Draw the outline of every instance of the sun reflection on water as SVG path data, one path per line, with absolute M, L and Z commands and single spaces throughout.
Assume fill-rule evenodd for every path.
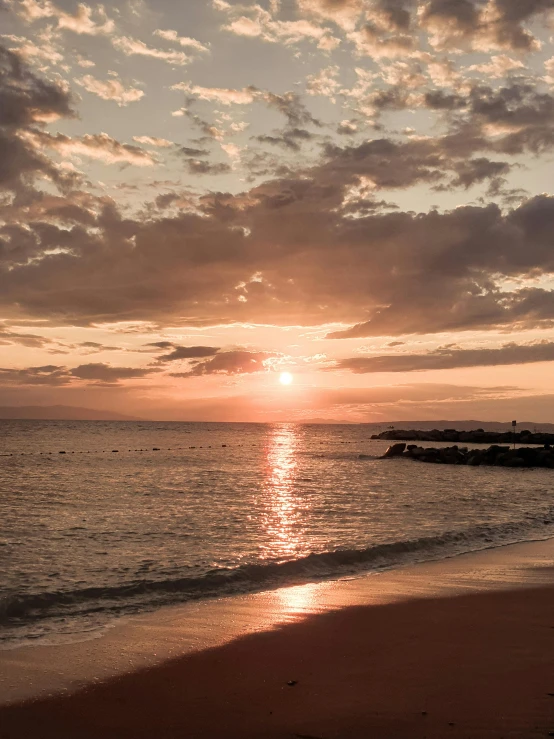
M 266 469 L 263 490 L 263 526 L 269 538 L 263 547 L 268 558 L 282 560 L 292 559 L 304 553 L 305 548 L 302 504 L 295 486 L 298 463 L 299 429 L 293 425 L 281 425 L 273 428 L 266 447 Z
M 275 606 L 280 615 L 281 619 L 292 621 L 297 620 L 308 615 L 321 612 L 325 609 L 325 604 L 321 598 L 322 588 L 328 584 L 312 583 L 280 589 L 276 591 L 275 596 L 276 603 Z

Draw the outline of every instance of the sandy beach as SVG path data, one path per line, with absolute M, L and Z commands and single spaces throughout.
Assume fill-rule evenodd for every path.
M 519 737 L 523 739 L 548 736 L 554 729 L 554 545 L 552 541 L 516 545 L 347 581 L 303 586 L 309 595 L 302 600 L 302 588 L 289 589 L 288 607 L 282 591 L 227 601 L 218 621 L 216 604 L 201 604 L 213 617 L 205 627 L 221 644 L 193 651 L 186 637 L 202 613 L 170 608 L 160 620 L 160 647 L 168 641 L 168 624 L 172 624 L 170 640 L 182 641 L 188 653 L 60 694 L 5 705 L 0 711 L 0 730 L 2 738 L 82 739 L 148 737 L 305 737 L 325 739 L 368 737 Z M 107 650 L 124 653 L 123 645 L 146 634 L 150 650 L 155 642 L 155 614 L 148 621 L 121 628 L 119 632 L 85 645 L 30 648 L 3 653 L 3 685 L 17 677 L 32 682 L 31 675 L 63 669 L 64 663 L 79 662 L 80 674 L 99 675 L 93 656 Z M 224 634 L 226 624 L 233 624 L 232 603 L 239 621 Z

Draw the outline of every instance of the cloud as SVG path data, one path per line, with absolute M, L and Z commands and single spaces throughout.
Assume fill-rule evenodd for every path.
M 452 182 L 453 186 L 457 187 L 461 186 L 467 189 L 486 180 L 494 180 L 496 183 L 503 175 L 507 175 L 511 171 L 511 166 L 505 162 L 494 162 L 485 157 L 457 163 L 454 168 L 457 175 Z
M 52 365 L 33 367 L 22 369 L 8 369 L 0 368 L 0 385 L 42 385 L 59 386 L 68 384 L 69 380 L 66 368 Z
M 209 53 L 209 48 L 201 43 L 197 40 L 189 37 L 180 37 L 176 30 L 166 30 L 156 29 L 154 32 L 155 35 L 167 41 L 180 45 L 181 47 L 190 48 L 196 51 L 205 53 Z
M 192 85 L 188 83 L 177 83 L 170 89 L 182 91 L 196 99 L 219 103 L 225 105 L 249 105 L 256 101 L 264 103 L 269 107 L 286 116 L 289 126 L 313 125 L 320 126 L 320 122 L 312 116 L 297 93 L 289 92 L 282 94 L 276 94 L 269 91 L 260 90 L 253 86 L 240 89 L 226 88 L 210 88 Z
M 191 147 L 179 147 L 179 153 L 185 157 L 197 158 L 199 157 L 208 155 L 209 153 L 208 149 L 203 149 Z
M 28 137 L 38 134 L 45 123 L 60 118 L 72 118 L 76 116 L 73 106 L 73 98 L 62 84 L 45 80 L 37 76 L 22 60 L 18 55 L 8 50 L 0 44 L 0 189 L 11 190 L 21 193 L 28 190 L 35 178 L 40 177 L 46 178 L 63 188 L 66 184 L 73 183 L 74 178 L 69 173 L 65 173 L 34 147 Z
M 108 35 L 114 32 L 115 26 L 113 20 L 109 19 L 103 5 L 97 5 L 94 9 L 83 3 L 79 3 L 75 15 L 65 12 L 49 0 L 19 0 L 18 11 L 21 17 L 27 21 L 32 22 L 48 18 L 53 18 L 57 20 L 57 26 L 59 30 L 68 30 L 81 35 Z
M 206 160 L 192 159 L 186 159 L 186 163 L 189 173 L 195 175 L 217 175 L 226 174 L 232 171 L 232 167 L 226 163 L 212 163 Z
M 183 108 L 173 112 L 172 115 L 185 116 L 189 119 L 194 126 L 200 129 L 204 137 L 214 139 L 218 141 L 222 141 L 224 137 L 224 131 L 197 115 L 187 108 Z
M 19 369 L 0 369 L 0 385 L 14 386 L 37 385 L 62 386 L 70 385 L 79 381 L 113 385 L 122 380 L 143 378 L 153 373 L 154 369 L 142 369 L 122 367 L 115 367 L 102 363 L 91 363 L 78 366 L 72 369 L 64 366 L 49 365 Z
M 360 0 L 298 0 L 298 6 L 300 11 L 308 16 L 312 16 L 320 20 L 328 20 L 333 22 L 345 30 L 353 30 L 364 8 L 364 3 Z
M 109 346 L 102 344 L 98 342 L 90 341 L 86 341 L 78 344 L 78 347 L 89 351 L 85 353 L 94 353 L 108 351 L 121 351 L 121 348 L 116 346 Z
M 325 51 L 331 51 L 340 44 L 340 39 L 333 36 L 330 29 L 304 19 L 296 20 L 279 20 L 275 17 L 279 14 L 279 5 L 277 4 L 269 10 L 264 9 L 259 4 L 231 6 L 231 4 L 216 1 L 212 3 L 215 8 L 227 15 L 228 22 L 223 29 L 239 36 L 250 38 L 257 38 L 269 43 L 282 43 L 286 45 L 296 44 L 306 41 L 317 43 L 317 47 Z
M 368 357 L 358 357 L 341 360 L 332 369 L 345 369 L 357 374 L 384 372 L 409 372 L 486 366 L 515 365 L 554 361 L 554 342 L 546 341 L 519 345 L 515 343 L 509 343 L 497 348 L 462 349 L 457 347 L 440 347 L 435 350 L 421 354 L 396 354 Z
M 15 344 L 31 348 L 43 348 L 53 343 L 51 340 L 43 336 L 31 334 L 15 332 L 8 328 L 5 323 L 0 322 L 0 345 L 11 345 Z
M 90 92 L 105 100 L 115 101 L 119 106 L 125 106 L 132 102 L 136 102 L 142 99 L 145 92 L 137 88 L 131 87 L 126 88 L 118 79 L 112 79 L 104 81 L 93 78 L 91 75 L 86 75 L 81 78 L 74 78 L 75 82 Z
M 102 363 L 89 363 L 77 367 L 69 371 L 70 376 L 81 380 L 94 381 L 105 383 L 115 383 L 121 380 L 130 379 L 142 378 L 152 374 L 153 370 L 123 367 L 115 367 Z
M 220 350 L 219 348 L 206 346 L 195 346 L 189 347 L 174 345 L 168 342 L 161 342 L 151 345 L 162 349 L 173 348 L 173 351 L 166 355 L 162 355 L 159 359 L 160 362 L 168 362 L 180 360 L 195 359 L 206 357 L 210 357 L 216 355 Z
M 198 99 L 228 105 L 232 104 L 241 105 L 251 104 L 254 100 L 257 93 L 256 88 L 245 88 L 241 89 L 223 88 L 209 88 L 182 82 L 172 86 L 171 89 L 181 91 Z
M 544 62 L 544 65 L 546 73 L 544 80 L 550 85 L 554 85 L 554 56 Z
M 402 404 L 440 403 L 456 401 L 480 400 L 488 398 L 493 399 L 500 398 L 516 394 L 520 389 L 512 387 L 489 387 L 489 388 L 441 383 L 402 383 L 404 384 L 361 388 L 335 388 L 331 389 L 323 388 L 314 393 L 314 405 L 326 407 L 343 406 L 393 405 Z
M 472 65 L 467 68 L 468 71 L 476 71 L 490 78 L 498 79 L 506 76 L 506 74 L 515 70 L 521 70 L 525 68 L 524 62 L 514 59 L 507 55 L 503 54 L 502 55 L 492 56 L 489 62 Z
M 540 44 L 526 25 L 549 12 L 554 6 L 553 0 L 533 0 L 524 4 L 517 0 L 488 0 L 484 2 L 469 0 L 429 0 L 420 7 L 418 14 L 420 24 L 430 35 L 431 44 L 438 49 L 459 48 L 471 49 L 482 51 L 506 50 L 524 52 L 536 51 Z
M 358 132 L 358 124 L 354 121 L 347 120 L 343 120 L 337 127 L 337 133 L 344 135 L 352 135 Z
M 122 144 L 105 133 L 95 134 L 87 134 L 79 138 L 72 138 L 63 134 L 52 135 L 43 133 L 28 136 L 28 139 L 34 146 L 48 148 L 56 151 L 63 156 L 76 157 L 85 156 L 102 162 L 106 164 L 127 164 L 141 167 L 154 165 L 156 161 L 153 155 L 140 147 L 129 144 Z
M 172 373 L 172 377 L 187 377 L 217 374 L 235 375 L 256 373 L 269 370 L 268 360 L 278 356 L 274 353 L 264 352 L 254 352 L 243 350 L 232 350 L 218 353 L 210 359 L 206 361 L 200 361 L 195 364 L 189 372 L 181 373 Z
M 269 108 L 275 110 L 285 116 L 287 122 L 285 131 L 281 132 L 275 137 L 265 134 L 259 135 L 258 140 L 268 143 L 283 145 L 294 149 L 298 148 L 294 140 L 301 138 L 310 138 L 310 134 L 301 128 L 305 126 L 315 126 L 319 128 L 322 124 L 308 110 L 297 93 L 289 92 L 282 94 L 276 94 L 269 91 L 260 90 L 252 86 L 240 89 L 224 88 L 209 88 L 192 85 L 188 83 L 178 83 L 170 89 L 184 91 L 189 97 L 189 104 L 198 100 L 202 100 L 217 103 L 228 106 L 233 105 L 247 105 L 257 102 L 263 103 Z M 225 132 L 196 115 L 186 107 L 175 113 L 186 116 L 208 136 L 219 141 L 224 140 Z M 247 124 L 231 123 L 228 133 L 233 134 L 245 129 Z
M 52 29 L 48 28 L 36 34 L 30 39 L 21 36 L 9 35 L 3 35 L 3 38 L 6 43 L 15 44 L 15 46 L 9 46 L 10 50 L 16 53 L 24 61 L 30 63 L 40 64 L 46 67 L 64 62 L 64 58 L 61 47 L 55 33 Z
M 183 52 L 177 51 L 166 51 L 151 47 L 139 40 L 126 36 L 114 37 L 112 41 L 114 47 L 123 53 L 128 56 L 137 55 L 157 59 L 165 62 L 173 66 L 183 66 L 189 63 L 191 59 L 188 55 Z
M 154 347 L 160 349 L 166 350 L 167 349 L 172 349 L 176 346 L 173 342 L 167 341 L 161 341 L 157 342 L 152 342 L 145 345 L 147 347 Z
M 110 164 L 156 165 L 155 155 L 139 145 L 155 146 L 153 137 L 125 145 L 105 133 L 74 137 L 46 132 L 40 123 L 46 116 L 73 116 L 71 97 L 61 86 L 40 79 L 12 53 L 4 52 L 7 75 L 0 84 L 0 114 L 5 117 L 0 133 L 0 180 L 4 187 L 23 187 L 26 198 L 3 205 L 0 227 L 0 305 L 3 316 L 36 316 L 81 324 L 118 320 L 231 323 L 236 320 L 288 324 L 340 323 L 332 337 L 392 336 L 497 327 L 549 327 L 554 319 L 553 293 L 547 280 L 554 272 L 550 235 L 554 227 L 554 199 L 548 196 L 531 197 L 518 206 L 472 205 L 425 213 L 393 212 L 378 190 L 405 190 L 416 185 L 453 190 L 473 187 L 477 199 L 488 186 L 499 190 L 514 164 L 514 153 L 544 152 L 554 144 L 554 97 L 523 78 L 494 86 L 476 82 L 431 101 L 420 95 L 422 107 L 435 105 L 444 116 L 442 132 L 434 136 L 380 137 L 343 147 L 329 141 L 311 166 L 296 161 L 297 172 L 266 152 L 240 151 L 246 167 L 270 178 L 241 192 L 185 193 L 181 184 L 163 184 L 162 194 L 139 213 L 118 207 L 113 200 L 68 188 L 55 199 L 50 184 L 39 193 L 29 188 L 38 173 L 57 185 L 62 169 L 44 154 L 51 151 L 63 157 L 88 157 Z M 265 140 L 289 149 L 324 132 L 297 93 L 274 94 L 258 89 L 253 97 L 283 114 L 288 125 Z M 193 174 L 219 175 L 231 172 L 230 163 L 209 160 L 202 142 L 181 149 L 185 167 Z M 209 127 L 210 123 L 187 112 L 194 124 Z
M 133 136 L 133 140 L 140 144 L 157 147 L 164 148 L 168 148 L 174 146 L 173 142 L 166 139 L 149 136 Z
M 401 33 L 397 33 L 384 36 L 381 29 L 373 23 L 368 23 L 359 30 L 349 33 L 349 39 L 355 44 L 358 55 L 363 56 L 367 56 L 378 59 L 386 58 L 409 57 L 417 52 L 417 44 L 416 37 L 412 35 Z
M 540 195 L 504 212 L 497 205 L 460 207 L 448 212 L 410 213 L 367 210 L 367 198 L 363 217 L 352 218 L 343 216 L 345 189 L 341 167 L 317 171 L 317 179 L 292 178 L 269 182 L 236 196 L 223 193 L 204 198 L 193 208 L 169 217 L 123 218 L 113 204 L 99 204 L 89 231 L 77 221 L 73 227 L 44 226 L 43 219 L 27 221 L 26 228 L 0 227 L 0 253 L 5 270 L 0 270 L 0 304 L 5 316 L 14 304 L 27 314 L 80 323 L 120 320 L 178 321 L 225 323 L 236 320 L 310 325 L 332 321 L 347 324 L 332 333 L 333 338 L 419 334 L 497 327 L 548 327 L 554 322 L 554 291 L 532 283 L 539 276 L 554 273 L 551 234 L 554 227 L 554 198 Z M 505 280 L 515 281 L 516 287 L 504 288 Z M 82 219 L 80 207 L 72 217 Z
M 256 140 L 263 143 L 280 146 L 295 151 L 299 151 L 301 147 L 301 142 L 311 141 L 315 136 L 305 129 L 297 128 L 290 128 L 277 133 L 274 135 L 260 135 L 256 137 Z
M 288 92 L 281 95 L 270 92 L 261 92 L 261 99 L 271 108 L 276 110 L 285 116 L 290 127 L 299 127 L 309 125 L 321 126 L 320 120 L 315 119 L 302 102 L 300 96 L 296 93 Z
M 0 45 L 0 126 L 21 127 L 38 124 L 62 118 L 72 118 L 76 116 L 73 106 L 73 99 L 67 89 L 59 83 L 51 82 L 41 79 L 22 62 L 19 56 Z
M 336 102 L 336 94 L 341 86 L 338 80 L 340 69 L 336 64 L 323 69 L 317 74 L 307 76 L 306 84 L 306 93 L 313 96 L 318 95 L 329 98 L 333 103 Z

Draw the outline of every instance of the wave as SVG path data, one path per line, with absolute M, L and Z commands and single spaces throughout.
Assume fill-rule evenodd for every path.
M 171 579 L 134 580 L 115 587 L 91 587 L 80 589 L 24 594 L 10 593 L 0 597 L 0 623 L 14 626 L 52 617 L 79 616 L 103 612 L 114 614 L 209 597 L 248 592 L 302 583 L 324 578 L 339 577 L 354 573 L 392 568 L 406 564 L 453 556 L 461 553 L 499 546 L 537 537 L 538 526 L 546 534 L 545 527 L 554 523 L 554 508 L 545 516 L 530 516 L 522 521 L 505 523 L 492 526 L 480 525 L 459 531 L 450 531 L 439 535 L 377 544 L 363 549 L 343 549 L 311 554 L 298 559 L 281 562 L 263 562 L 231 568 L 216 568 L 196 577 L 179 577 Z

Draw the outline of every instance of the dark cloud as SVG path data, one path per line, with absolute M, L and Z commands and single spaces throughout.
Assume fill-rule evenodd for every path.
M 421 18 L 424 25 L 430 22 L 438 20 L 453 27 L 458 33 L 462 33 L 469 36 L 475 32 L 480 22 L 479 6 L 470 0 L 431 0 L 424 5 Z
M 320 168 L 321 175 L 332 176 L 333 180 L 352 182 L 358 177 L 369 177 L 378 188 L 406 188 L 416 184 L 425 182 L 432 183 L 444 178 L 445 172 L 444 142 L 433 139 L 403 142 L 396 142 L 390 139 L 383 138 L 369 141 L 360 145 L 344 147 L 339 147 L 333 144 L 327 144 L 324 150 L 326 161 Z
M 212 163 L 206 160 L 186 159 L 188 170 L 191 174 L 200 175 L 217 175 L 229 173 L 232 169 L 230 165 L 226 163 Z
M 266 143 L 279 146 L 290 149 L 294 151 L 299 151 L 301 147 L 301 142 L 311 141 L 316 137 L 305 129 L 294 128 L 292 129 L 286 129 L 282 132 L 278 132 L 273 135 L 260 135 L 256 137 L 256 140 L 262 143 Z
M 420 354 L 396 354 L 367 357 L 358 357 L 340 360 L 333 369 L 345 369 L 357 374 L 384 372 L 407 372 L 485 366 L 514 365 L 554 361 L 554 342 L 543 341 L 534 343 L 519 345 L 515 343 L 506 344 L 498 348 L 484 348 L 466 349 L 447 347 L 440 347 L 436 350 Z
M 384 17 L 373 16 L 372 20 L 362 26 L 357 37 L 357 48 L 359 53 L 379 58 L 401 57 L 413 51 L 417 48 L 417 40 L 416 36 L 408 33 L 386 33 L 389 31 L 396 31 L 397 29 L 390 25 Z
M 58 84 L 46 81 L 36 76 L 22 61 L 17 55 L 0 44 L 0 126 L 19 128 L 37 124 L 54 117 L 75 117 L 72 100 L 68 92 Z
M 155 371 L 151 369 L 144 369 L 116 367 L 101 363 L 92 363 L 79 366 L 73 369 L 63 366 L 50 365 L 20 369 L 0 369 L 0 385 L 18 386 L 33 385 L 39 385 L 62 386 L 69 385 L 76 380 L 80 380 L 102 384 L 116 385 L 120 380 L 143 378 Z
M 196 128 L 200 130 L 204 138 L 197 143 L 212 142 L 220 134 L 216 126 L 192 111 L 190 107 L 182 108 L 183 115 L 187 117 Z M 195 102 L 194 98 L 189 98 L 186 103 L 190 106 Z
M 271 92 L 263 92 L 263 99 L 268 106 L 276 110 L 282 114 L 287 118 L 288 127 L 292 129 L 299 128 L 308 125 L 312 125 L 317 127 L 321 127 L 321 122 L 313 116 L 302 102 L 300 96 L 296 93 L 288 92 L 282 95 L 275 94 Z
M 266 370 L 265 361 L 273 357 L 278 356 L 274 353 L 262 352 L 254 352 L 243 350 L 233 350 L 215 354 L 211 359 L 201 362 L 197 362 L 189 372 L 181 373 L 172 373 L 172 377 L 187 377 L 217 374 L 235 375 L 242 374 L 249 374 L 264 371 Z
M 220 351 L 219 348 L 206 346 L 194 346 L 190 347 L 178 346 L 174 346 L 174 350 L 168 354 L 164 355 L 158 359 L 162 362 L 169 362 L 179 360 L 193 359 L 214 356 Z
M 39 129 L 46 121 L 61 117 L 70 118 L 75 117 L 72 97 L 60 84 L 43 80 L 33 73 L 18 55 L 8 50 L 0 43 L 0 190 L 7 189 L 21 192 L 27 190 L 37 174 L 45 176 L 63 187 L 64 182 L 71 182 L 75 178 L 61 172 L 52 162 L 35 148 L 27 137 L 21 134 L 37 133 Z
M 93 232 L 76 223 L 71 228 L 30 221 L 27 229 L 1 228 L 0 304 L 8 318 L 11 306 L 32 315 L 85 324 L 113 320 L 179 321 L 224 323 L 236 320 L 315 323 L 339 321 L 358 325 L 333 336 L 395 335 L 498 326 L 541 326 L 554 321 L 554 294 L 546 288 L 524 287 L 508 293 L 498 286 L 504 278 L 531 277 L 554 272 L 551 234 L 554 228 L 554 198 L 539 195 L 504 213 L 497 205 L 460 207 L 445 213 L 385 213 L 373 207 L 373 192 L 366 199 L 371 208 L 359 207 L 356 219 L 343 217 L 352 205 L 343 206 L 346 180 L 355 184 L 352 168 L 361 172 L 376 153 L 370 150 L 338 152 L 331 166 L 324 165 L 311 178 L 271 181 L 240 195 L 216 194 L 201 200 L 202 215 L 183 211 L 175 216 L 144 221 L 123 218 L 110 204 L 104 204 L 97 213 Z M 394 169 L 375 164 L 384 178 L 395 177 Z M 408 171 L 416 165 L 407 161 Z
M 197 158 L 199 157 L 208 155 L 209 151 L 206 149 L 195 148 L 189 147 L 180 147 L 179 151 L 178 153 L 186 157 L 193 157 Z
M 144 346 L 148 347 L 152 347 L 157 348 L 162 350 L 166 350 L 174 348 L 176 346 L 173 342 L 165 341 L 158 341 L 160 342 L 155 342 L 149 343 Z
M 93 353 L 107 351 L 120 351 L 122 348 L 115 346 L 110 346 L 104 345 L 100 343 L 91 341 L 85 341 L 87 342 L 82 342 L 77 346 L 82 349 L 91 350 L 86 353 Z
M 35 150 L 30 145 L 19 138 L 14 130 L 0 128 L 0 190 L 12 190 L 20 192 L 28 188 L 37 175 L 43 175 L 63 186 L 64 178 L 55 165 L 46 157 Z M 0 97 L 0 108 L 2 103 Z
M 137 146 L 120 143 L 105 134 L 88 134 L 76 139 L 60 133 L 53 135 L 43 130 L 45 124 L 60 118 L 76 118 L 72 97 L 65 86 L 39 77 L 13 52 L 0 45 L 0 188 L 17 192 L 20 198 L 23 193 L 28 200 L 45 196 L 31 189 L 36 177 L 43 177 L 53 182 L 65 193 L 80 182 L 80 176 L 68 168 L 59 167 L 44 153 L 47 148 L 63 155 L 80 154 L 109 163 L 151 165 L 155 161 L 151 154 Z
M 32 348 L 42 348 L 54 343 L 49 339 L 40 335 L 15 332 L 8 328 L 5 324 L 0 322 L 0 345 L 10 345 L 15 344 Z
M 434 34 L 436 45 L 445 48 L 456 48 L 463 47 L 490 50 L 503 49 L 526 52 L 539 49 L 539 45 L 526 24 L 554 8 L 554 0 L 533 0 L 529 2 L 520 2 L 520 0 L 495 0 L 485 3 L 480 0 L 430 0 L 423 5 L 419 19 L 422 26 Z
M 467 189 L 486 180 L 495 180 L 497 183 L 501 177 L 510 173 L 511 165 L 505 162 L 492 161 L 484 157 L 457 163 L 454 168 L 457 173 L 451 184 L 456 187 L 463 187 Z
M 435 110 L 451 111 L 467 107 L 467 98 L 461 95 L 444 91 L 445 90 L 432 90 L 424 93 L 424 98 L 423 98 L 425 107 Z
M 92 363 L 81 365 L 69 371 L 69 376 L 83 380 L 94 381 L 109 383 L 114 383 L 121 380 L 130 379 L 141 378 L 151 374 L 153 370 L 121 367 L 115 367 L 102 363 Z
M 372 319 L 345 330 L 330 333 L 327 338 L 350 338 L 402 334 L 420 334 L 450 331 L 482 330 L 510 326 L 515 329 L 548 328 L 554 326 L 554 292 L 535 288 L 516 291 L 512 293 L 504 293 L 493 290 L 481 294 L 477 288 L 471 293 L 458 295 L 461 302 L 457 303 L 437 289 L 434 295 L 426 296 L 418 292 L 417 296 L 418 306 L 412 305 L 412 315 L 407 315 L 411 301 L 407 296 L 396 305 L 376 310 Z M 432 315 L 437 310 L 444 311 L 442 316 Z
M 525 83 L 513 83 L 496 90 L 486 86 L 480 86 L 473 89 L 469 98 L 469 119 L 480 126 L 496 127 L 501 134 L 490 146 L 497 151 L 513 155 L 529 150 L 536 154 L 551 148 L 554 143 L 554 96 L 549 93 L 539 91 L 532 85 Z
M 379 11 L 385 19 L 389 29 L 400 31 L 408 31 L 411 23 L 411 13 L 407 6 L 411 5 L 409 1 L 405 2 L 402 0 L 379 0 L 377 7 Z
M 68 384 L 69 380 L 66 368 L 52 365 L 45 365 L 47 366 L 33 367 L 22 369 L 0 369 L 0 385 L 42 385 L 59 386 Z
M 343 135 L 354 135 L 358 130 L 358 125 L 356 121 L 351 121 L 345 120 L 338 125 L 336 130 L 338 134 Z

